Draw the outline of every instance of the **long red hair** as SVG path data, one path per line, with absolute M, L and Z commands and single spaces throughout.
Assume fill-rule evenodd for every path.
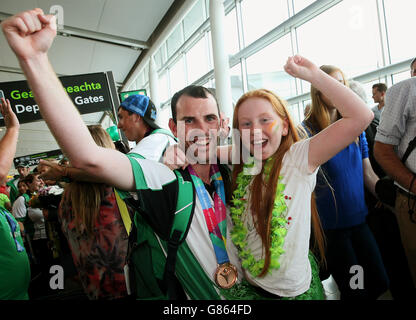
M 239 99 L 234 109 L 233 124 L 234 129 L 239 129 L 238 116 L 238 112 L 241 104 L 250 98 L 261 98 L 267 100 L 272 106 L 277 115 L 288 123 L 288 135 L 282 136 L 280 145 L 277 151 L 272 156 L 272 166 L 268 180 L 266 182 L 263 176 L 264 166 L 262 166 L 261 172 L 255 176 L 251 188 L 251 210 L 255 218 L 255 223 L 256 229 L 260 236 L 265 250 L 264 267 L 258 277 L 261 277 L 266 275 L 270 265 L 271 255 L 270 251 L 271 243 L 271 225 L 272 211 L 275 199 L 275 195 L 283 158 L 285 154 L 295 142 L 300 140 L 297 130 L 293 122 L 287 109 L 286 102 L 270 91 L 265 89 L 261 89 L 248 92 Z M 318 250 L 321 258 L 324 259 L 324 239 L 323 232 L 313 194 L 311 200 L 311 221 L 314 239 L 314 249 Z M 232 191 L 236 190 L 237 186 L 236 182 L 238 174 L 243 170 L 244 165 L 241 160 L 240 163 L 233 166 L 232 183 Z M 242 159 L 241 150 L 241 137 L 239 141 L 234 141 L 240 145 L 240 160 Z

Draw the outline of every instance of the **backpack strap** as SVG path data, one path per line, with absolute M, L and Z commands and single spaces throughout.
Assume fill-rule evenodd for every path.
M 127 207 L 125 201 L 123 201 L 118 191 L 114 188 L 114 192 L 121 217 L 126 230 L 128 236 L 129 236 L 131 231 L 132 223 Z
M 191 181 L 185 181 L 181 173 L 177 170 L 174 170 L 177 177 L 178 185 L 178 193 L 176 209 L 172 227 L 168 243 L 167 255 L 164 272 L 163 282 L 168 298 L 173 300 L 178 298 L 177 293 L 178 292 L 176 287 L 178 282 L 175 273 L 176 260 L 178 248 L 185 240 L 190 227 L 193 216 L 195 205 L 195 196 L 194 187 Z
M 166 129 L 161 128 L 153 130 L 150 134 L 161 133 L 159 134 L 164 134 L 172 138 L 177 142 L 178 142 L 178 141 L 177 137 L 174 136 L 171 131 L 170 131 Z
M 414 139 L 409 142 L 408 147 L 405 152 L 401 160 L 403 164 L 405 163 L 411 152 L 415 149 L 416 145 L 416 136 Z
M 172 225 L 167 243 L 167 253 L 166 260 L 161 288 L 170 299 L 178 299 L 178 291 L 177 289 L 178 281 L 175 274 L 175 270 L 177 253 L 179 247 L 185 240 L 191 224 L 195 207 L 195 194 L 194 187 L 190 178 L 185 180 L 183 175 L 190 174 L 184 170 L 182 175 L 178 170 L 175 170 L 178 186 L 177 200 Z M 132 200 L 130 193 L 125 191 L 115 190 L 116 197 L 122 219 L 127 232 L 131 236 L 130 231 L 132 228 L 132 224 L 125 202 L 131 205 L 135 205 L 129 200 Z

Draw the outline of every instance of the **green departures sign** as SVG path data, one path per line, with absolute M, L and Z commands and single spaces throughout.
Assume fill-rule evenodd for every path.
M 72 76 L 65 76 L 59 78 L 64 88 L 81 114 L 92 113 L 107 110 L 112 110 L 112 102 L 110 98 L 110 93 L 107 80 L 107 75 L 104 73 L 95 73 Z M 29 89 L 26 81 L 10 82 L 0 83 L 0 88 L 3 92 L 5 97 L 10 100 L 13 109 L 21 123 L 31 122 L 42 119 L 32 91 Z M 0 117 L 0 126 L 4 126 L 4 121 Z M 55 107 L 59 108 L 59 104 Z

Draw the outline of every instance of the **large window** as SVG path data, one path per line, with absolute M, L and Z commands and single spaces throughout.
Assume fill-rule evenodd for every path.
M 411 77 L 410 70 L 410 63 L 409 65 L 409 70 L 404 71 L 399 73 L 397 73 L 392 76 L 393 80 L 393 84 L 395 84 L 402 81 L 410 78 Z M 416 51 L 415 54 L 416 56 Z
M 414 16 L 416 12 L 416 1 L 412 0 L 384 0 L 387 27 L 388 33 L 391 58 L 391 63 L 399 62 L 416 56 L 416 43 L 414 35 L 415 24 L 414 23 Z
M 287 0 L 243 0 L 241 3 L 245 45 L 248 45 L 262 36 L 289 18 L 287 3 Z
M 160 102 L 163 103 L 168 100 L 170 99 L 169 88 L 167 72 L 164 72 L 159 78 L 159 88 Z
M 376 69 L 383 64 L 382 54 L 379 33 L 376 1 L 349 0 L 343 1 L 311 20 L 297 28 L 297 40 L 300 54 L 303 55 L 319 65 L 328 64 L 338 66 L 349 77 L 353 77 Z
M 247 59 L 248 87 L 249 90 L 263 88 L 271 90 L 275 92 L 282 98 L 286 99 L 297 94 L 295 79 L 289 75 L 284 71 L 283 67 L 287 60 L 288 56 L 292 56 L 290 36 L 287 35 L 248 58 Z
M 281 97 L 292 102 L 290 110 L 296 122 L 303 121 L 303 109 L 311 101 L 309 96 L 296 97 L 310 91 L 310 83 L 289 76 L 283 68 L 288 56 L 299 53 L 320 66 L 325 64 L 334 65 L 340 68 L 349 79 L 367 74 L 380 68 L 380 72 L 370 78 L 360 77 L 366 81 L 363 85 L 367 95 L 367 102 L 369 106 L 373 105 L 371 85 L 378 82 L 385 82 L 388 86 L 410 77 L 409 70 L 395 70 L 396 74 L 392 75 L 388 65 L 416 57 L 416 45 L 412 38 L 412 15 L 416 10 L 416 0 L 343 0 L 325 10 L 299 26 L 288 26 L 283 37 L 275 34 L 276 40 L 269 44 L 259 40 L 265 35 L 287 20 L 312 4 L 318 8 L 326 5 L 326 1 L 308 0 L 226 0 L 227 12 L 224 31 L 226 52 L 229 58 L 238 55 L 240 62 L 230 69 L 232 97 L 234 104 L 244 92 L 244 88 L 249 90 L 264 88 L 274 91 Z M 198 0 L 183 20 L 179 22 L 171 34 L 154 56 L 159 76 L 160 99 L 165 107 L 174 93 L 191 83 L 202 82 L 208 87 L 214 87 L 211 35 L 209 25 L 204 35 L 194 34 L 208 18 L 209 0 Z M 134 83 L 138 89 L 149 87 L 147 65 Z M 251 50 L 242 51 L 249 46 Z
M 166 43 L 163 43 L 163 44 L 159 50 L 157 52 L 154 57 L 155 62 L 157 70 L 159 70 L 165 63 L 167 59 L 166 50 Z
M 239 40 L 236 15 L 236 11 L 234 8 L 225 18 L 225 42 L 226 48 L 228 55 L 232 55 L 236 54 L 239 50 Z
M 208 61 L 209 63 L 208 53 L 207 42 L 204 35 L 186 54 L 186 58 L 188 77 L 188 83 L 192 83 L 201 77 L 209 71 L 209 66 Z
M 176 52 L 183 43 L 183 39 L 182 24 L 179 24 L 172 33 L 167 40 L 167 52 L 168 58 Z
M 316 1 L 314 0 L 291 0 L 289 1 L 293 1 L 293 5 L 295 13 L 299 12 L 300 11 L 308 6 L 314 2 Z
M 205 9 L 205 5 L 203 0 L 198 0 L 198 1 L 184 19 L 184 29 L 185 41 L 200 27 L 205 20 L 206 18 Z
M 231 85 L 232 93 L 232 97 L 233 103 L 236 103 L 238 99 L 242 96 L 244 92 L 243 89 L 243 83 L 241 70 L 241 66 L 242 65 L 238 64 L 237 65 L 230 69 Z
M 186 86 L 185 66 L 183 57 L 181 57 L 172 67 L 169 71 L 170 76 L 170 80 L 171 94 L 172 95 Z
M 170 104 L 168 104 L 163 106 L 163 108 L 159 109 L 158 108 L 157 120 L 157 124 L 162 127 L 166 129 L 169 129 L 168 122 L 169 124 L 169 120 L 171 117 L 171 109 Z

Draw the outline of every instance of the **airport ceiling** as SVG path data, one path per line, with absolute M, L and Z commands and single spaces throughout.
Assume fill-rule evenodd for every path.
M 46 13 L 55 11 L 59 20 L 61 12 L 59 6 L 63 9 L 63 24 L 58 30 L 58 34 L 49 52 L 51 62 L 56 72 L 59 76 L 112 71 L 117 87 L 121 86 L 140 58 L 141 54 L 146 52 L 152 42 L 167 24 L 174 14 L 184 2 L 184 0 L 0 0 L 0 20 L 22 11 L 38 7 Z M 57 149 L 59 148 L 43 120 L 21 125 L 21 129 L 16 156 L 20 156 Z M 8 46 L 3 34 L 0 33 L 0 82 L 16 81 L 25 79 L 21 72 L 17 59 Z M 83 115 L 84 121 L 88 124 L 97 124 L 102 118 L 103 112 Z M 0 138 L 4 135 L 4 128 L 0 128 Z

